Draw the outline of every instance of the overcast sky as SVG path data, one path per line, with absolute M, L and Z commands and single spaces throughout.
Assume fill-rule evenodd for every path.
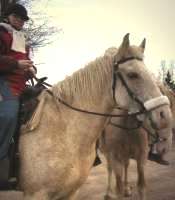
M 175 59 L 175 27 L 174 23 L 175 19 L 175 0 L 41 0 L 39 5 L 35 2 L 32 8 L 35 10 L 43 12 L 48 16 L 49 16 L 52 23 L 59 28 L 62 28 L 63 31 L 56 36 L 54 43 L 39 50 L 39 53 L 35 54 L 35 63 L 45 63 L 41 65 L 38 65 L 39 75 L 47 75 L 52 83 L 58 82 L 60 80 L 64 79 L 65 76 L 70 74 L 98 56 L 102 55 L 105 50 L 106 49 L 112 46 L 119 46 L 121 43 L 124 35 L 129 32 L 131 44 L 139 45 L 145 36 L 147 41 L 145 55 L 145 62 L 152 71 L 156 71 L 162 59 L 169 61 Z

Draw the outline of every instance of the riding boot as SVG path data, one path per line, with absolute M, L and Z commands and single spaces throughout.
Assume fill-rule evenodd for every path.
M 9 170 L 9 161 L 8 157 L 3 158 L 5 159 L 0 160 L 0 190 L 4 190 L 7 186 L 8 188 L 8 184 Z
M 16 180 L 9 180 L 9 158 L 7 157 L 2 160 L 0 160 L 0 191 L 11 190 L 17 189 L 16 188 L 16 184 L 17 184 Z
M 153 161 L 162 165 L 169 165 L 170 164 L 169 161 L 164 160 L 161 155 L 160 155 L 157 153 L 150 151 L 148 155 L 148 160 Z

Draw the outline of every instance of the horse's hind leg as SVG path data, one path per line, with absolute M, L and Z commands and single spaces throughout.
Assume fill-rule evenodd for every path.
M 146 191 L 145 187 L 146 189 L 146 184 L 144 172 L 144 165 L 145 164 L 141 163 L 141 161 L 137 161 L 137 165 L 138 179 L 137 183 L 138 189 L 139 199 L 142 200 L 146 200 L 146 194 L 145 189 Z

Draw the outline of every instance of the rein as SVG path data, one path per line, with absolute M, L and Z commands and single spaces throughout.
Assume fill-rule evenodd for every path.
M 63 100 L 61 98 L 57 97 L 54 96 L 52 91 L 48 90 L 47 91 L 50 95 L 54 97 L 61 103 L 67 107 L 75 111 L 76 111 L 88 114 L 100 116 L 107 117 L 125 117 L 129 115 L 130 116 L 135 116 L 141 114 L 142 114 L 142 112 L 138 112 L 130 114 L 122 115 L 124 114 L 114 114 L 102 113 L 90 111 L 74 107 L 75 106 L 72 106 Z M 115 108 L 118 109 L 123 109 L 121 108 Z
M 76 111 L 88 114 L 100 116 L 105 117 L 121 117 L 132 116 L 136 116 L 142 114 L 144 113 L 140 111 L 133 113 L 122 115 L 124 114 L 116 114 L 102 113 L 90 111 L 74 107 L 69 104 L 60 98 L 59 97 L 55 97 L 58 101 L 67 107 L 75 111 Z M 41 84 L 48 87 L 52 87 L 52 85 L 44 81 L 48 78 L 46 77 L 40 78 L 40 79 L 35 76 L 34 77 L 34 78 L 37 83 L 37 84 Z M 53 93 L 52 91 L 47 89 L 46 91 L 52 96 L 54 97 Z M 125 110 L 125 109 L 118 107 L 114 108 L 116 109 Z M 34 85 L 34 82 L 32 82 L 32 85 Z
M 71 109 L 76 111 L 84 113 L 89 114 L 106 117 L 121 117 L 132 116 L 136 116 L 144 113 L 147 112 L 143 104 L 134 94 L 128 86 L 124 80 L 122 76 L 119 72 L 114 72 L 113 79 L 112 89 L 113 91 L 113 98 L 116 103 L 115 96 L 115 91 L 117 75 L 119 75 L 118 76 L 127 90 L 128 93 L 132 99 L 140 104 L 142 108 L 142 111 L 136 111 L 138 112 L 123 115 L 119 114 L 116 114 L 102 113 L 90 111 L 78 108 L 72 106 L 60 98 L 58 97 L 54 97 L 61 103 Z M 125 59 L 124 59 L 114 64 L 114 68 L 118 67 L 118 65 L 133 59 L 141 60 L 143 60 L 137 57 L 130 57 Z M 51 87 L 52 85 L 49 84 L 43 81 L 42 83 L 47 86 Z M 50 95 L 54 96 L 52 91 L 48 90 L 47 91 Z M 116 107 L 116 109 L 121 109 L 123 109 L 119 107 L 119 108 Z M 38 80 L 35 76 L 35 80 L 38 81 L 39 79 Z
M 117 75 L 125 87 L 130 97 L 140 105 L 142 109 L 141 110 L 134 113 L 124 114 L 126 115 L 116 114 L 102 113 L 90 111 L 74 107 L 75 106 L 72 106 L 60 98 L 59 97 L 55 97 L 59 102 L 71 109 L 76 111 L 84 113 L 89 114 L 106 117 L 118 117 L 135 116 L 140 115 L 147 112 L 148 111 L 146 106 L 133 92 L 129 87 L 124 79 L 122 75 L 118 70 L 119 63 L 120 64 L 121 64 L 130 60 L 131 60 L 135 59 L 140 61 L 144 60 L 138 57 L 130 57 L 121 60 L 115 63 L 113 67 L 114 68 L 113 77 L 112 89 L 113 91 L 113 98 L 116 103 L 115 94 Z M 51 87 L 53 86 L 45 82 L 45 77 L 41 79 L 34 77 L 37 82 L 44 85 L 45 86 Z M 54 97 L 53 92 L 49 90 L 47 90 L 48 93 Z M 116 109 L 123 109 L 121 108 L 117 108 L 116 106 Z M 156 97 L 155 99 L 157 99 Z M 152 110 L 151 108 L 150 110 Z
M 35 76 L 33 77 L 34 79 L 37 83 L 37 84 L 41 84 L 48 87 L 52 87 L 52 85 L 44 81 L 48 78 L 46 77 L 38 78 Z M 34 86 L 33 78 L 32 80 L 31 78 L 32 84 Z
M 51 96 L 55 98 L 61 103 L 67 107 L 75 111 L 76 111 L 88 114 L 100 116 L 105 117 L 125 117 L 129 115 L 130 116 L 135 116 L 143 113 L 140 112 L 136 112 L 136 113 L 121 115 L 119 114 L 115 114 L 101 113 L 97 112 L 89 111 L 82 109 L 74 107 L 69 104 L 60 98 L 59 97 L 55 97 L 52 91 L 48 89 L 45 90 L 51 95 Z M 40 78 L 40 79 L 35 76 L 34 77 L 34 78 L 37 83 L 38 84 L 42 84 L 43 86 L 52 87 L 52 85 L 44 81 L 48 78 L 46 77 Z M 118 107 L 114 108 L 116 109 L 125 110 L 122 108 Z

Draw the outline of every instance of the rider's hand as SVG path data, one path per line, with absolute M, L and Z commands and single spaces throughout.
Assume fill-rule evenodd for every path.
M 18 68 L 25 70 L 23 71 L 28 71 L 29 69 L 29 68 L 33 67 L 33 62 L 30 60 L 18 60 Z
M 35 76 L 37 72 L 36 68 L 33 66 L 31 67 L 27 70 L 31 77 L 35 77 Z

